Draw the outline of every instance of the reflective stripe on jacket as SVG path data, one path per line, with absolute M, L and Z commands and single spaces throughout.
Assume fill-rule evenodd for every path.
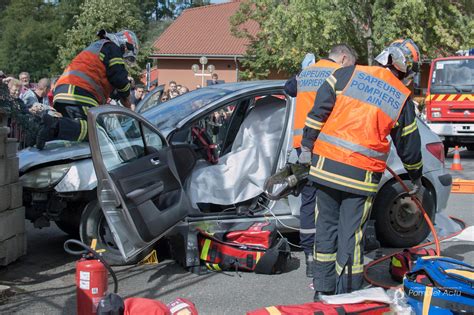
M 301 147 L 301 142 L 303 134 L 303 128 L 304 128 L 307 115 L 312 108 L 316 97 L 317 91 L 319 88 L 332 73 L 337 69 L 341 67 L 340 65 L 330 60 L 322 59 L 303 70 L 298 77 L 297 84 L 296 106 L 294 115 L 293 134 L 293 147 L 297 148 Z
M 110 41 L 107 40 L 100 40 L 93 43 L 75 57 L 58 80 L 55 86 L 64 85 L 71 85 L 79 87 L 88 91 L 94 96 L 99 104 L 104 104 L 109 97 L 113 88 L 107 78 L 106 72 L 106 68 L 103 62 L 103 56 L 100 52 L 104 44 Z M 55 101 L 60 99 L 55 96 Z
M 315 181 L 332 187 L 344 187 L 345 191 L 367 195 L 375 193 L 380 179 L 386 167 L 386 160 L 390 151 L 390 143 L 387 137 L 391 133 L 410 94 L 410 90 L 403 85 L 388 69 L 380 67 L 356 66 L 350 79 L 342 91 L 335 91 L 336 97 L 334 106 L 329 117 L 324 123 L 316 121 L 312 122 L 314 129 L 321 129 L 313 149 L 314 157 L 310 175 Z M 331 84 L 330 79 L 336 80 L 332 75 L 327 82 L 334 88 L 335 84 Z

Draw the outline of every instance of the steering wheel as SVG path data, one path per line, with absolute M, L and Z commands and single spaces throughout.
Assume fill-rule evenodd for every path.
M 213 142 L 212 137 L 207 133 L 206 129 L 194 125 L 191 129 L 192 138 L 194 143 L 204 150 L 204 158 L 212 164 L 217 164 L 219 158 L 218 149 L 217 145 Z

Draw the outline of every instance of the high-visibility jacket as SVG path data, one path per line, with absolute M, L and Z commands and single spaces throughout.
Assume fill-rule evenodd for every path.
M 356 66 L 352 75 L 342 91 L 335 91 L 336 99 L 329 117 L 325 122 L 318 122 L 308 116 L 306 124 L 310 124 L 313 129 L 321 129 L 314 146 L 313 151 L 315 156 L 314 163 L 310 170 L 310 176 L 314 181 L 348 188 L 348 190 L 357 193 L 372 194 L 377 191 L 378 181 L 386 167 L 386 160 L 390 151 L 390 143 L 387 137 L 397 122 L 399 116 L 410 94 L 410 90 L 387 69 L 380 67 Z M 331 85 L 331 78 L 337 80 L 332 76 L 326 81 Z
M 319 88 L 330 75 L 337 69 L 341 67 L 339 64 L 327 59 L 322 59 L 317 62 L 309 66 L 302 71 L 298 77 L 297 86 L 296 108 L 294 113 L 293 136 L 293 147 L 297 148 L 301 147 L 301 142 L 306 119 L 307 115 L 312 108 Z
M 105 43 L 110 41 L 103 39 L 93 43 L 76 56 L 64 71 L 64 72 L 58 80 L 55 86 L 67 85 L 76 86 L 88 91 L 94 96 L 95 100 L 78 99 L 77 101 L 86 101 L 92 105 L 105 104 L 113 89 L 113 87 L 107 78 L 106 72 L 106 68 L 102 60 L 105 57 L 101 54 L 101 50 Z M 70 98 L 78 97 L 71 94 Z M 55 100 L 57 99 L 55 95 Z

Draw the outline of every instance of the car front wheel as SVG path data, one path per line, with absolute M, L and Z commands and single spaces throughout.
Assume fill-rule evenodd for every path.
M 105 250 L 102 254 L 102 256 L 108 264 L 117 266 L 122 265 L 129 265 L 136 264 L 153 249 L 148 249 L 127 262 L 123 258 L 115 241 L 111 229 L 110 229 L 97 200 L 93 200 L 87 204 L 83 212 L 81 219 L 80 229 L 79 229 L 81 241 L 87 245 L 90 245 L 93 239 L 97 240 L 96 250 Z
M 400 184 L 394 180 L 384 185 L 384 186 L 379 192 L 374 204 L 374 215 L 376 232 L 378 240 L 385 246 L 402 248 L 415 246 L 420 243 L 427 237 L 430 232 L 429 226 L 425 221 L 422 213 L 404 190 Z M 433 221 L 435 210 L 435 205 L 434 196 L 425 186 L 423 189 L 423 207 Z M 410 181 L 404 179 L 404 183 L 409 187 L 411 187 Z
M 64 232 L 68 234 L 74 238 L 79 238 L 79 228 L 81 220 L 82 214 L 85 204 L 84 202 L 70 202 L 65 209 L 64 208 L 59 217 L 55 222 L 58 227 Z

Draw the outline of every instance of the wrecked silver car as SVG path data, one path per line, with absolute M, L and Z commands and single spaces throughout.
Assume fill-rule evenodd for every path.
M 180 262 L 189 267 L 200 263 L 195 261 L 193 231 L 198 227 L 237 222 L 275 220 L 281 231 L 298 228 L 300 198 L 291 195 L 283 200 L 270 201 L 263 192 L 265 180 L 295 158 L 291 143 L 294 99 L 284 93 L 284 81 L 254 81 L 217 85 L 193 91 L 151 108 L 140 114 L 115 106 L 102 106 L 89 111 L 89 143 L 49 142 L 42 152 L 32 148 L 20 151 L 20 164 L 27 217 L 38 227 L 46 226 L 51 219 L 64 231 L 71 234 L 78 233 L 86 244 L 97 238 L 99 248 L 105 249 L 104 257 L 113 264 L 131 263 L 137 261 L 163 235 L 171 236 L 181 244 L 181 249 L 175 247 L 173 252 L 182 252 Z M 417 208 L 387 172 L 381 181 L 372 212 L 378 238 L 387 246 L 404 247 L 419 243 L 428 235 L 429 230 Z M 445 172 L 443 146 L 438 137 L 422 122 L 417 121 L 421 136 L 424 165 L 423 183 L 425 187 L 424 206 L 432 216 L 445 208 L 451 188 L 451 176 Z M 404 179 L 409 181 L 401 162 L 396 154 L 391 154 L 387 164 Z

